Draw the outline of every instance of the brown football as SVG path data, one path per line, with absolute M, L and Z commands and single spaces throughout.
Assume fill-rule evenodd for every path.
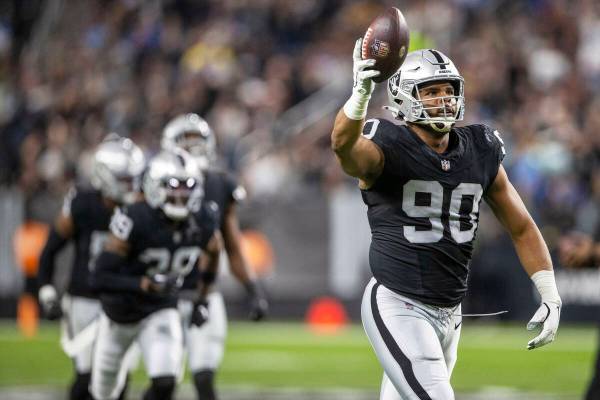
M 399 9 L 395 7 L 391 7 L 375 19 L 368 28 L 363 38 L 362 47 L 362 59 L 375 59 L 377 64 L 372 68 L 382 72 L 378 77 L 372 78 L 375 82 L 380 83 L 390 78 L 398 69 L 406 58 L 409 46 L 409 28 L 403 15 Z

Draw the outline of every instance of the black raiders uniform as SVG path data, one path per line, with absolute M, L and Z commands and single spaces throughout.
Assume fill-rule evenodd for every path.
M 71 217 L 74 227 L 73 237 L 62 241 L 61 248 L 70 240 L 74 240 L 75 254 L 67 291 L 70 295 L 92 298 L 97 298 L 97 294 L 90 285 L 90 269 L 95 258 L 101 251 L 108 234 L 108 229 L 113 209 L 107 207 L 100 192 L 96 190 L 89 190 L 72 188 L 65 198 L 61 214 Z M 54 260 L 55 254 L 43 252 L 40 258 L 38 274 L 38 281 L 41 286 L 52 283 L 55 265 Z
M 229 174 L 224 171 L 216 169 L 204 170 L 204 176 L 205 180 L 204 185 L 204 196 L 203 203 L 212 203 L 217 206 L 218 222 L 219 229 L 223 225 L 225 212 L 232 203 L 236 203 L 243 200 L 246 195 L 245 189 Z M 183 286 L 184 289 L 195 289 L 199 278 L 199 273 L 197 269 L 193 269 L 185 279 Z
M 204 201 L 213 201 L 219 206 L 219 226 L 222 226 L 223 222 L 224 214 L 227 209 L 232 203 L 236 203 L 243 200 L 246 196 L 245 189 L 229 174 L 224 171 L 215 169 L 204 171 L 205 180 L 204 189 L 205 190 Z
M 498 132 L 484 125 L 474 125 L 451 129 L 448 151 L 439 155 L 406 126 L 398 125 L 384 119 L 368 120 L 363 129 L 363 136 L 377 144 L 381 149 L 385 158 L 383 171 L 371 188 L 362 191 L 362 197 L 368 208 L 368 215 L 372 236 L 369 259 L 372 272 L 377 281 L 397 293 L 431 305 L 446 307 L 458 305 L 466 294 L 469 265 L 479 218 L 480 201 L 496 177 L 505 152 Z
M 127 291 L 102 291 L 100 297 L 103 309 L 109 318 L 119 323 L 131 323 L 139 321 L 152 313 L 165 308 L 175 308 L 177 303 L 177 293 L 161 294 L 144 293 L 139 287 L 140 277 L 144 275 L 151 276 L 157 273 L 177 276 L 182 279 L 193 270 L 197 270 L 199 258 L 217 229 L 218 216 L 216 208 L 213 203 L 205 201 L 198 212 L 189 216 L 186 220 L 176 223 L 166 217 L 161 209 L 154 209 L 145 202 L 139 202 L 116 211 L 110 226 L 111 232 L 120 239 L 128 242 L 130 247 L 126 261 L 121 264 L 118 271 L 107 271 L 117 276 L 122 285 L 131 289 Z M 99 282 L 99 287 L 106 287 L 105 283 Z M 102 279 L 100 274 L 96 274 L 97 279 Z

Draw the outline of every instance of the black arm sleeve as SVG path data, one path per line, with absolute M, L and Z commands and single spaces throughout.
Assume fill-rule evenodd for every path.
M 140 280 L 139 276 L 129 276 L 120 272 L 121 266 L 126 262 L 125 258 L 117 254 L 107 251 L 103 251 L 97 258 L 94 272 L 91 275 L 91 284 L 93 288 L 101 292 L 142 292 L 140 285 Z
M 64 247 L 68 240 L 68 239 L 61 236 L 59 234 L 54 227 L 52 227 L 45 245 L 40 256 L 38 272 L 37 278 L 39 287 L 41 287 L 47 284 L 52 284 L 52 279 L 54 274 L 55 264 L 55 258 L 58 252 Z

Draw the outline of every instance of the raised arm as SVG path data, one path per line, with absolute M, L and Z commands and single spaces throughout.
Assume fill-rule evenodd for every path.
M 358 39 L 355 46 L 353 56 L 353 63 L 354 84 L 351 96 L 337 115 L 331 136 L 331 145 L 342 168 L 348 175 L 358 178 L 362 188 L 370 187 L 383 170 L 384 157 L 382 152 L 377 145 L 361 136 L 369 100 L 376 84 L 371 79 L 379 74 L 379 71 L 366 69 L 374 65 L 375 60 L 361 60 L 361 49 L 362 39 Z
M 542 304 L 528 324 L 527 328 L 531 330 L 543 325 L 542 333 L 528 343 L 528 350 L 553 342 L 559 324 L 561 300 L 556 286 L 551 258 L 545 242 L 537 226 L 528 212 L 522 200 L 509 180 L 503 167 L 501 165 L 497 175 L 486 195 L 486 201 L 490 206 L 498 219 L 507 230 L 511 237 L 522 265 L 534 283 L 542 299 Z

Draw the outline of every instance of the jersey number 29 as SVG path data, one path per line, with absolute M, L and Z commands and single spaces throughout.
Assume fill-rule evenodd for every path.
M 404 237 L 411 243 L 432 243 L 440 241 L 443 237 L 444 231 L 442 220 L 444 200 L 444 190 L 441 184 L 436 181 L 411 180 L 404 185 L 402 208 L 407 216 L 415 218 L 428 218 L 432 228 L 428 230 L 417 230 L 417 226 L 403 226 Z M 451 193 L 449 208 L 447 212 L 451 237 L 458 243 L 465 243 L 473 240 L 477 226 L 479 209 L 479 205 L 483 192 L 482 185 L 475 183 L 460 183 Z M 472 208 L 467 216 L 469 220 L 471 228 L 467 230 L 461 230 L 461 206 L 464 196 L 472 197 Z M 430 195 L 430 205 L 416 205 L 417 192 Z
M 139 257 L 142 262 L 155 265 L 155 267 L 148 270 L 148 274 L 152 275 L 156 273 L 167 273 L 172 272 L 182 276 L 188 275 L 197 263 L 201 253 L 201 249 L 196 246 L 191 246 L 187 247 L 181 247 L 176 250 L 171 258 L 171 252 L 166 248 L 147 248 Z

